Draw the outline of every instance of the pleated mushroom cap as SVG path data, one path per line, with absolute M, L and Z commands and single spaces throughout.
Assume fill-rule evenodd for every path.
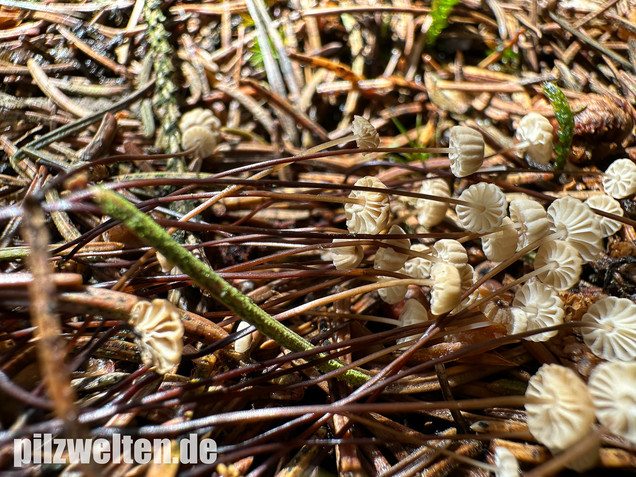
M 131 311 L 129 322 L 133 327 L 137 335 L 136 342 L 139 346 L 142 360 L 144 364 L 150 367 L 154 366 L 159 374 L 164 374 L 180 363 L 182 354 L 184 328 L 179 311 L 173 304 L 164 299 L 155 299 L 151 301 L 141 300 L 135 304 Z
M 461 287 L 461 294 L 463 295 L 468 289 L 472 287 L 479 277 L 478 273 L 474 269 L 472 266 L 467 264 L 458 271 L 460 271 Z M 466 298 L 460 303 L 464 307 L 469 306 L 475 302 L 480 296 L 479 289 L 478 289 L 473 292 Z
M 518 234 L 513 222 L 509 217 L 504 217 L 502 224 L 502 230 L 486 235 L 481 238 L 483 252 L 490 261 L 501 262 L 511 257 L 515 253 L 518 242 Z
M 565 240 L 576 248 L 584 261 L 589 262 L 594 261 L 603 250 L 603 245 L 600 227 L 596 214 L 585 204 L 579 200 L 572 197 L 567 196 L 555 200 L 547 209 L 547 215 L 552 224 L 553 230 L 561 234 L 560 239 Z
M 436 241 L 433 247 L 435 256 L 447 263 L 454 265 L 460 271 L 467 265 L 468 259 L 467 253 L 463 245 L 459 241 L 452 239 L 441 239 Z
M 471 128 L 464 126 L 453 126 L 450 132 L 449 147 L 450 151 L 449 155 L 451 172 L 457 177 L 465 177 L 478 171 L 482 164 L 484 159 L 484 140 L 482 134 Z
M 400 314 L 399 320 L 401 326 L 409 326 L 415 324 L 426 322 L 428 319 L 428 314 L 426 308 L 418 300 L 414 299 L 408 299 L 405 303 Z
M 431 279 L 433 283 L 431 289 L 431 314 L 438 315 L 449 312 L 459 304 L 461 295 L 461 277 L 457 268 L 453 265 L 444 262 L 440 262 L 433 265 L 431 269 Z
M 405 272 L 411 277 L 424 279 L 430 277 L 431 261 L 422 257 L 412 257 L 407 260 L 404 265 Z M 429 247 L 423 244 L 415 244 L 411 246 L 411 250 L 422 252 L 430 249 Z
M 558 290 L 566 290 L 573 287 L 579 280 L 582 268 L 582 261 L 577 250 L 570 243 L 560 240 L 555 240 L 543 244 L 538 250 L 535 259 L 535 269 L 542 268 L 548 264 L 548 268 L 537 275 L 540 280 L 545 284 L 553 287 Z
M 428 314 L 426 309 L 417 299 L 410 299 L 405 302 L 399 317 L 400 326 L 404 327 L 425 322 L 428 321 Z M 414 335 L 410 337 L 401 338 L 396 341 L 399 343 L 413 339 Z
M 481 182 L 472 185 L 462 192 L 458 199 L 473 204 L 479 207 L 471 207 L 464 205 L 456 205 L 456 213 L 460 224 L 467 230 L 471 232 L 483 234 L 489 233 L 495 228 L 502 224 L 503 219 L 506 215 L 507 203 L 504 193 L 495 185 Z
M 351 246 L 342 246 L 330 248 L 331 258 L 333 263 L 337 270 L 354 269 L 361 263 L 364 255 L 363 248 L 358 245 L 353 245 Z M 334 239 L 332 243 L 337 244 L 351 242 L 347 239 Z
M 514 224 L 518 225 L 519 245 L 523 248 L 547 235 L 550 228 L 550 223 L 547 217 L 547 213 L 543 206 L 534 199 L 513 199 L 509 206 L 509 210 L 510 218 Z
M 595 355 L 609 361 L 621 361 L 628 362 L 636 360 L 636 305 L 630 299 L 611 297 L 603 298 L 592 305 L 581 319 L 582 324 L 589 323 L 593 326 L 580 328 L 584 341 Z
M 594 407 L 590 393 L 585 383 L 575 372 L 566 367 L 554 364 L 547 364 L 542 366 L 530 380 L 525 395 L 529 402 L 525 404 L 527 425 L 531 433 L 541 444 L 545 445 L 553 452 L 561 451 L 571 446 L 587 435 L 590 431 L 595 420 Z
M 628 440 L 633 444 L 636 444 L 636 362 L 623 363 L 619 362 L 600 363 L 593 371 L 589 378 L 588 385 L 596 410 L 596 415 L 600 423 L 604 425 L 614 433 Z
M 495 477 L 518 477 L 520 474 L 519 465 L 517 460 L 512 452 L 506 448 L 501 446 L 497 446 L 494 451 L 494 461 L 496 469 L 495 472 Z
M 389 246 L 387 247 L 379 247 L 376 253 L 374 264 L 374 268 L 378 270 L 393 271 L 399 270 L 404 264 L 409 257 L 405 254 L 397 251 L 392 247 L 397 247 L 405 249 L 410 249 L 410 240 L 406 239 L 386 239 L 381 241 Z M 401 234 L 405 234 L 405 231 L 400 227 L 394 224 L 390 229 L 388 233 L 394 235 Z
M 523 145 L 526 153 L 533 163 L 546 164 L 550 161 L 552 156 L 553 136 L 553 127 L 548 119 L 537 113 L 529 113 L 519 121 L 515 136 L 519 142 Z
M 636 164 L 629 159 L 616 159 L 608 168 L 605 172 L 603 180 L 603 188 L 608 195 L 616 199 L 623 199 L 636 193 Z
M 440 224 L 443 220 L 449 207 L 448 203 L 440 201 L 425 199 L 417 199 L 416 204 L 418 211 L 418 221 L 422 226 L 430 228 Z M 445 198 L 450 198 L 451 194 L 449 185 L 444 179 L 438 178 L 423 180 L 419 193 Z
M 396 304 L 404 299 L 408 290 L 408 285 L 395 285 L 397 286 L 385 287 L 377 290 L 380 297 L 385 303 L 392 304 Z M 395 278 L 387 277 L 380 277 L 378 281 L 380 282 L 384 282 L 392 280 L 395 280 Z
M 353 233 L 368 234 L 377 234 L 386 228 L 389 220 L 390 210 L 389 199 L 388 194 L 382 192 L 353 190 L 348 197 L 361 200 L 363 203 L 346 203 L 344 206 L 348 230 Z M 358 180 L 354 185 L 364 187 L 371 187 L 381 189 L 386 189 L 386 186 L 377 178 L 371 176 L 367 176 Z
M 525 332 L 528 326 L 528 318 L 525 312 L 522 308 L 514 307 L 502 307 L 492 303 L 487 303 L 484 313 L 490 321 L 503 325 L 509 335 Z
M 530 331 L 562 324 L 564 320 L 565 313 L 563 307 L 563 303 L 554 289 L 538 281 L 524 284 L 516 293 L 512 305 L 521 309 L 525 312 L 527 319 L 527 330 Z M 557 335 L 558 331 L 555 330 L 526 337 L 529 341 L 545 341 Z
M 590 207 L 593 208 L 617 215 L 623 216 L 624 212 L 619 202 L 608 195 L 597 195 L 588 198 L 584 203 Z M 616 233 L 621 229 L 622 223 L 616 220 L 601 216 L 597 216 L 602 237 L 607 237 Z
M 355 141 L 359 148 L 377 148 L 380 144 L 380 137 L 375 127 L 366 119 L 360 116 L 355 115 L 352 122 L 352 132 L 359 138 Z
M 182 116 L 179 125 L 182 134 L 181 141 L 182 148 L 186 150 L 196 146 L 196 154 L 201 158 L 209 157 L 213 152 L 217 144 L 219 135 L 220 121 L 215 117 L 211 111 L 201 108 L 197 108 L 188 112 Z

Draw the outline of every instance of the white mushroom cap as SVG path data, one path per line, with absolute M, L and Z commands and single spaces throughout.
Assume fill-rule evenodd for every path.
M 192 126 L 203 126 L 213 130 L 218 130 L 220 127 L 220 122 L 210 110 L 202 108 L 196 108 L 182 115 L 179 124 L 179 130 L 183 133 Z
M 431 272 L 432 285 L 431 292 L 431 313 L 435 315 L 439 315 L 450 311 L 460 303 L 461 293 L 461 277 L 457 268 L 453 265 L 441 262 L 433 265 Z
M 366 119 L 360 116 L 355 115 L 352 122 L 352 131 L 358 138 L 356 141 L 358 148 L 377 148 L 380 144 L 380 137 L 375 127 Z
M 561 234 L 560 239 L 565 240 L 576 248 L 579 252 L 583 260 L 587 262 L 593 261 L 603 250 L 603 245 L 599 223 L 596 216 L 587 205 L 579 200 L 572 197 L 567 196 L 555 200 L 547 209 L 547 213 L 555 231 Z
M 200 157 L 204 158 L 210 156 L 216 146 L 218 135 L 208 128 L 203 126 L 192 126 L 185 131 L 182 135 L 181 140 L 182 149 L 185 150 L 196 146 L 196 154 Z
M 518 240 L 518 234 L 513 222 L 510 218 L 504 217 L 502 224 L 503 230 L 486 235 L 481 238 L 482 245 L 482 249 L 487 258 L 492 261 L 501 262 L 511 257 L 516 251 Z
M 482 134 L 471 128 L 464 126 L 453 126 L 450 131 L 449 148 L 451 151 L 449 155 L 451 172 L 457 177 L 465 177 L 478 171 L 482 164 L 484 159 L 484 140 Z
M 184 328 L 178 308 L 165 299 L 155 299 L 151 302 L 143 300 L 136 303 L 132 309 L 128 322 L 135 330 L 138 336 L 135 340 L 140 349 L 141 357 L 144 364 L 148 366 L 155 366 L 158 373 L 164 374 L 180 363 L 183 347 L 183 340 Z
M 536 242 L 547 234 L 550 228 L 550 223 L 547 217 L 547 214 L 544 208 L 539 202 L 529 199 L 513 199 L 509 206 L 510 219 L 518 226 L 519 243 L 521 247 L 525 247 L 532 243 Z
M 525 332 L 528 326 L 528 318 L 525 312 L 522 308 L 514 307 L 501 307 L 491 302 L 486 305 L 484 313 L 490 321 L 501 324 L 506 327 L 506 330 L 509 335 Z
M 527 417 L 526 418 L 528 427 L 533 436 L 552 451 L 561 451 L 571 446 L 588 434 L 595 420 L 594 409 L 591 396 L 585 383 L 573 370 L 556 364 L 546 364 L 531 378 L 525 395 L 529 402 L 525 405 Z
M 461 294 L 463 295 L 468 289 L 472 287 L 479 277 L 478 278 L 478 273 L 474 270 L 472 266 L 467 264 L 460 269 L 461 287 Z M 480 297 L 479 289 L 477 289 L 461 302 L 462 307 L 466 307 L 471 305 Z
M 608 195 L 596 195 L 588 198 L 584 203 L 590 207 L 617 215 L 623 216 L 624 212 L 619 202 Z M 620 230 L 622 226 L 621 222 L 601 216 L 597 216 L 602 237 L 607 237 L 614 234 Z
M 385 303 L 392 304 L 396 304 L 404 299 L 408 290 L 408 285 L 395 285 L 397 286 L 386 287 L 378 289 L 378 293 L 380 297 Z M 379 283 L 393 280 L 396 278 L 387 277 L 379 277 Z
M 399 317 L 400 326 L 404 327 L 425 322 L 428 320 L 428 314 L 426 309 L 417 299 L 410 299 L 405 302 Z M 397 342 L 401 343 L 415 338 L 412 336 L 398 339 Z
M 403 253 L 398 252 L 391 247 L 397 247 L 406 249 L 410 249 L 410 240 L 406 239 L 388 239 L 381 241 L 390 246 L 388 247 L 379 247 L 376 253 L 374 264 L 374 268 L 378 270 L 393 271 L 399 270 L 404 264 L 409 257 Z M 405 231 L 400 227 L 394 224 L 387 233 L 392 234 L 405 234 Z
M 426 309 L 417 299 L 410 299 L 405 302 L 399 317 L 400 326 L 409 326 L 415 324 L 426 322 L 428 319 L 428 314 Z
M 524 284 L 516 293 L 512 305 L 523 309 L 527 318 L 527 330 L 529 331 L 558 325 L 563 323 L 565 314 L 561 300 L 554 289 L 537 281 Z M 555 336 L 559 332 L 555 330 L 534 335 L 524 338 L 533 341 L 546 341 Z
M 553 287 L 558 290 L 566 290 L 573 287 L 579 280 L 582 268 L 582 260 L 578 252 L 570 243 L 560 240 L 554 240 L 543 244 L 538 250 L 535 259 L 534 265 L 536 270 L 549 264 L 548 269 L 538 274 L 538 278 L 545 284 Z
M 603 188 L 607 194 L 616 199 L 621 199 L 627 197 L 636 193 L 636 164 L 628 158 L 615 160 L 605 172 L 603 180 Z
M 533 162 L 541 164 L 546 164 L 550 161 L 552 156 L 553 134 L 553 127 L 547 118 L 537 113 L 529 113 L 519 121 L 515 136 L 520 143 L 521 148 L 525 150 L 526 153 Z
M 252 334 L 250 333 L 238 339 L 234 342 L 234 350 L 238 353 L 244 354 L 248 352 L 251 346 L 253 340 L 252 338 Z M 248 322 L 241 320 L 238 324 L 236 331 L 239 333 L 244 330 L 251 326 Z
M 468 259 L 467 253 L 463 245 L 459 241 L 452 239 L 441 239 L 436 241 L 433 247 L 434 255 L 445 262 L 454 265 L 460 271 L 467 265 Z
M 494 449 L 494 461 L 496 469 L 495 472 L 495 477 L 518 477 L 520 474 L 519 465 L 513 453 L 505 447 L 499 446 Z
M 179 127 L 182 133 L 181 144 L 184 150 L 196 146 L 196 154 L 201 157 L 207 157 L 211 155 L 218 142 L 220 122 L 211 111 L 201 108 L 196 108 L 183 115 L 180 120 Z
M 483 234 L 488 233 L 493 229 L 501 225 L 506 214 L 507 206 L 507 202 L 504 194 L 496 185 L 483 182 L 479 182 L 467 188 L 459 197 L 460 200 L 473 204 L 478 207 L 472 207 L 461 205 L 456 205 L 456 214 L 461 225 L 467 230 L 471 232 Z
M 589 378 L 588 385 L 596 410 L 596 416 L 600 422 L 614 433 L 636 444 L 636 362 L 623 363 L 614 362 L 610 363 L 602 363 L 596 367 Z
M 352 269 L 356 268 L 361 262 L 364 256 L 363 248 L 358 245 L 353 246 L 337 247 L 330 248 L 330 255 L 334 265 L 337 270 Z M 347 239 L 334 239 L 331 243 L 346 243 L 350 241 Z
M 609 361 L 634 361 L 636 357 L 636 305 L 630 299 L 613 297 L 605 297 L 592 305 L 581 319 L 582 324 L 590 323 L 592 327 L 582 327 L 581 331 L 585 342 L 594 354 Z
M 387 194 L 380 192 L 354 190 L 349 194 L 349 198 L 360 199 L 364 202 L 362 204 L 346 203 L 344 206 L 348 230 L 353 233 L 370 234 L 377 234 L 386 228 L 388 224 L 390 211 L 389 198 Z M 355 184 L 356 186 L 386 189 L 386 187 L 378 178 L 367 176 L 358 180 Z
M 418 220 L 421 225 L 425 227 L 434 227 L 443 221 L 449 206 L 446 202 L 424 199 L 417 199 L 416 206 L 418 210 Z M 451 194 L 449 185 L 444 179 L 438 178 L 424 180 L 421 186 L 419 192 L 423 194 L 432 195 L 445 198 L 450 198 Z
M 412 257 L 405 262 L 404 267 L 406 274 L 414 278 L 424 279 L 430 277 L 431 261 L 422 257 Z M 423 244 L 415 244 L 411 246 L 411 250 L 421 252 L 429 250 L 429 247 Z

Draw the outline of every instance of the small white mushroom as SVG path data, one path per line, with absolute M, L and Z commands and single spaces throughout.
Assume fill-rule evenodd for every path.
M 380 137 L 375 127 L 366 119 L 360 116 L 355 115 L 352 122 L 352 130 L 356 138 L 356 143 L 359 148 L 377 148 L 380 144 Z
M 483 252 L 490 261 L 501 262 L 511 257 L 516 251 L 518 240 L 518 234 L 513 222 L 510 218 L 504 217 L 501 230 L 487 235 L 481 238 Z
M 525 332 L 528 327 L 528 318 L 525 312 L 522 308 L 514 307 L 502 307 L 492 303 L 487 303 L 484 313 L 490 321 L 503 325 L 509 335 Z
M 525 151 L 532 162 L 540 164 L 546 164 L 551 161 L 553 141 L 553 127 L 547 118 L 537 113 L 529 113 L 519 121 L 515 136 L 519 142 L 517 149 Z
M 137 334 L 135 340 L 140 349 L 141 357 L 144 364 L 150 367 L 155 366 L 158 373 L 164 374 L 179 364 L 182 355 L 184 327 L 177 308 L 165 299 L 155 299 L 151 302 L 143 300 L 136 303 L 132 309 L 128 321 Z
M 385 303 L 392 304 L 396 304 L 404 299 L 408 290 L 408 285 L 396 285 L 394 286 L 386 287 L 378 289 L 378 293 L 380 297 Z M 395 278 L 381 276 L 378 280 L 379 283 L 386 282 L 391 280 L 395 280 Z
M 494 451 L 494 461 L 496 469 L 495 472 L 495 477 L 518 477 L 520 474 L 519 465 L 517 460 L 512 452 L 506 448 L 501 446 L 497 446 Z
M 234 348 L 237 353 L 243 354 L 249 351 L 253 341 L 251 333 L 237 339 L 234 343 Z M 252 326 L 248 322 L 241 320 L 238 324 L 236 331 L 239 333 L 244 330 Z
M 460 272 L 467 265 L 468 259 L 467 253 L 463 245 L 459 241 L 452 239 L 440 239 L 433 244 L 434 255 L 442 261 L 454 265 Z
M 594 407 L 588 388 L 581 378 L 571 369 L 555 364 L 546 364 L 530 379 L 525 396 L 528 402 L 525 404 L 527 425 L 531 433 L 541 444 L 545 445 L 553 452 L 559 452 L 573 445 L 589 433 L 595 420 Z
M 593 304 L 584 315 L 581 320 L 582 324 L 589 324 L 581 329 L 584 341 L 595 355 L 610 361 L 634 361 L 636 357 L 636 305 L 630 299 L 613 297 L 605 297 Z
M 596 410 L 596 416 L 600 422 L 614 433 L 628 440 L 633 444 L 636 444 L 636 362 L 622 363 L 618 362 L 600 363 L 594 370 L 589 378 L 588 385 Z
M 553 287 L 558 290 L 566 290 L 573 287 L 579 280 L 582 268 L 582 261 L 577 250 L 570 243 L 560 240 L 553 240 L 545 243 L 539 248 L 535 257 L 535 271 L 540 271 L 537 275 L 540 280 L 545 284 Z
M 559 234 L 559 239 L 566 241 L 575 247 L 579 252 L 583 260 L 587 262 L 594 261 L 599 254 L 603 251 L 603 245 L 599 222 L 596 216 L 587 205 L 579 200 L 569 196 L 566 196 L 555 200 L 547 209 L 547 215 L 552 224 L 553 230 Z
M 431 279 L 432 283 L 431 292 L 431 313 L 438 315 L 449 312 L 460 303 L 461 293 L 461 277 L 457 268 L 453 265 L 444 262 L 440 262 L 433 265 L 431 269 Z
M 550 228 L 550 223 L 547 217 L 547 213 L 543 206 L 537 201 L 529 199 L 514 199 L 509 206 L 510 218 L 517 228 L 519 239 L 519 245 L 523 248 L 547 235 Z
M 428 320 L 428 314 L 426 309 L 417 299 L 410 299 L 405 302 L 399 317 L 400 326 L 404 327 L 425 322 Z M 396 341 L 400 343 L 416 338 L 413 336 L 401 338 Z
M 636 164 L 629 159 L 616 159 L 608 168 L 605 172 L 603 180 L 603 188 L 608 195 L 616 199 L 621 199 L 632 195 L 636 193 Z
M 397 251 L 392 247 L 397 247 L 405 249 L 410 249 L 410 240 L 406 239 L 388 239 L 382 240 L 383 243 L 388 245 L 388 247 L 379 247 L 376 253 L 374 264 L 374 268 L 378 270 L 393 271 L 397 271 L 402 267 L 409 257 L 405 254 Z M 392 235 L 405 234 L 405 232 L 401 227 L 394 225 L 390 228 L 388 233 Z
M 588 198 L 584 203 L 590 207 L 593 208 L 617 215 L 623 216 L 624 212 L 619 202 L 608 195 L 596 195 Z M 622 223 L 616 220 L 607 218 L 608 217 L 597 216 L 602 237 L 607 237 L 616 233 L 621 229 Z
M 450 205 L 446 202 L 426 199 L 417 199 L 416 206 L 418 210 L 418 221 L 422 226 L 430 228 L 435 226 L 442 222 Z M 419 193 L 445 198 L 451 198 L 450 188 L 446 180 L 439 178 L 434 178 L 423 181 L 420 188 Z
M 353 233 L 370 234 L 377 234 L 386 228 L 388 224 L 390 212 L 389 199 L 388 194 L 382 192 L 353 190 L 348 197 L 351 199 L 357 199 L 359 203 L 346 203 L 344 206 L 348 230 Z M 377 178 L 371 176 L 367 176 L 358 180 L 354 185 L 364 187 L 371 187 L 381 189 L 386 189 L 386 186 Z
M 563 323 L 565 314 L 562 301 L 557 294 L 554 289 L 538 281 L 524 284 L 516 293 L 512 305 L 521 309 L 524 311 L 527 319 L 527 330 L 530 331 L 558 325 Z M 524 338 L 531 341 L 545 341 L 557 335 L 558 331 L 553 331 L 540 333 Z
M 460 224 L 467 230 L 471 232 L 483 234 L 489 233 L 496 227 L 502 224 L 504 216 L 506 216 L 507 204 L 506 198 L 502 191 L 496 185 L 483 182 L 479 182 L 467 188 L 458 198 L 470 205 L 456 205 L 456 213 Z
M 468 289 L 470 289 L 477 280 L 479 278 L 477 273 L 472 266 L 467 264 L 460 269 L 461 287 L 461 292 L 462 296 Z M 477 289 L 461 302 L 462 309 L 470 306 L 480 297 L 479 289 Z
M 366 119 L 360 116 L 354 116 L 351 126 L 353 134 L 345 137 L 341 137 L 315 146 L 305 151 L 302 155 L 307 155 L 316 153 L 337 145 L 346 143 L 355 139 L 356 145 L 360 148 L 377 148 L 380 144 L 380 138 L 378 133 L 374 126 Z
M 484 140 L 482 134 L 471 128 L 464 126 L 455 126 L 451 128 L 449 142 L 449 151 L 450 167 L 453 174 L 457 177 L 465 177 L 478 171 L 482 164 L 484 159 Z
M 414 278 L 428 278 L 430 275 L 431 261 L 422 257 L 412 257 L 405 262 L 404 267 L 406 274 Z M 411 250 L 419 252 L 429 251 L 429 247 L 423 244 L 415 244 L 411 246 Z
M 339 246 L 330 248 L 330 255 L 334 265 L 337 270 L 354 269 L 360 264 L 364 256 L 363 248 L 357 244 L 352 246 Z M 331 242 L 335 244 L 351 242 L 347 239 L 335 239 Z
M 196 154 L 200 157 L 204 158 L 210 156 L 217 144 L 219 135 L 220 121 L 215 117 L 211 111 L 201 108 L 196 108 L 186 113 L 182 116 L 179 124 L 179 128 L 182 134 L 181 143 L 184 150 L 196 146 Z

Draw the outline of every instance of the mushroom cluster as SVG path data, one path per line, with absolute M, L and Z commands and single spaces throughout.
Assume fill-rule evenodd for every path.
M 431 152 L 448 154 L 450 171 L 456 178 L 471 177 L 458 183 L 462 189 L 458 196 L 453 194 L 453 182 L 447 176 L 429 172 L 420 185 L 415 200 L 407 203 L 414 211 L 415 227 L 427 232 L 443 222 L 465 232 L 466 240 L 481 239 L 481 252 L 502 271 L 517 260 L 534 261 L 534 270 L 494 291 L 481 290 L 476 284 L 480 277 L 470 264 L 472 259 L 461 240 L 446 238 L 431 239 L 428 243 L 413 243 L 407 236 L 407 228 L 399 223 L 391 209 L 390 190 L 379 178 L 372 176 L 358 178 L 344 205 L 346 224 L 352 238 L 334 240 L 330 248 L 333 265 L 337 270 L 350 270 L 365 266 L 365 257 L 371 258 L 379 297 L 385 303 L 395 305 L 404 301 L 410 285 L 424 292 L 423 300 L 406 300 L 400 320 L 403 326 L 445 314 L 460 317 L 468 310 L 479 310 L 485 319 L 503 325 L 509 334 L 523 334 L 524 338 L 533 341 L 547 341 L 558 335 L 562 324 L 568 320 L 560 294 L 578 285 L 584 263 L 593 262 L 604 250 L 604 239 L 620 230 L 623 210 L 615 199 L 636 192 L 625 172 L 636 168 L 630 160 L 616 161 L 604 174 L 603 185 L 607 194 L 595 194 L 584 202 L 568 195 L 544 203 L 527 195 L 510 197 L 493 181 L 474 180 L 484 161 L 484 139 L 478 131 L 464 126 L 456 126 L 450 129 L 449 147 L 423 149 Z M 627 335 L 617 323 L 632 327 L 627 313 L 611 300 L 602 301 L 590 308 L 584 318 L 583 338 L 592 350 L 604 359 L 626 361 L 636 355 L 636 346 L 632 349 Z M 518 122 L 516 149 L 526 154 L 530 163 L 545 164 L 551 160 L 553 127 L 545 117 L 531 112 Z M 361 148 L 377 147 L 381 139 L 369 121 L 356 117 L 352 126 L 353 137 Z M 376 236 L 371 245 L 360 241 L 359 234 Z M 494 301 L 515 286 L 511 298 Z M 607 315 L 610 308 L 615 316 L 614 322 L 599 317 Z

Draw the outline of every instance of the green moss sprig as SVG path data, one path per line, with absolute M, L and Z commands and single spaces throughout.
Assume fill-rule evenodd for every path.
M 434 44 L 439 35 L 448 25 L 448 18 L 453 8 L 458 2 L 458 0 L 433 0 L 431 14 L 433 21 L 426 34 L 426 43 L 430 45 Z
M 248 297 L 244 295 L 172 238 L 166 231 L 147 215 L 140 211 L 130 202 L 118 194 L 99 187 L 93 189 L 95 199 L 104 213 L 120 221 L 136 235 L 165 256 L 168 261 L 178 266 L 181 271 L 191 277 L 196 285 L 208 291 L 220 302 L 243 319 L 253 325 L 266 336 L 274 340 L 280 345 L 294 352 L 310 351 L 314 348 L 312 344 L 285 326 L 259 307 Z M 362 385 L 371 377 L 353 368 L 343 372 L 339 377 L 354 386 Z M 341 368 L 345 365 L 336 359 L 329 359 L 316 365 L 322 372 L 330 372 Z M 325 358 L 324 353 L 316 354 L 317 359 Z
M 555 145 L 556 158 L 555 165 L 556 170 L 562 169 L 566 164 L 571 148 L 574 131 L 574 118 L 568 101 L 564 94 L 556 84 L 547 82 L 542 85 L 543 92 L 550 102 L 553 108 L 559 127 L 558 136 L 559 140 Z

